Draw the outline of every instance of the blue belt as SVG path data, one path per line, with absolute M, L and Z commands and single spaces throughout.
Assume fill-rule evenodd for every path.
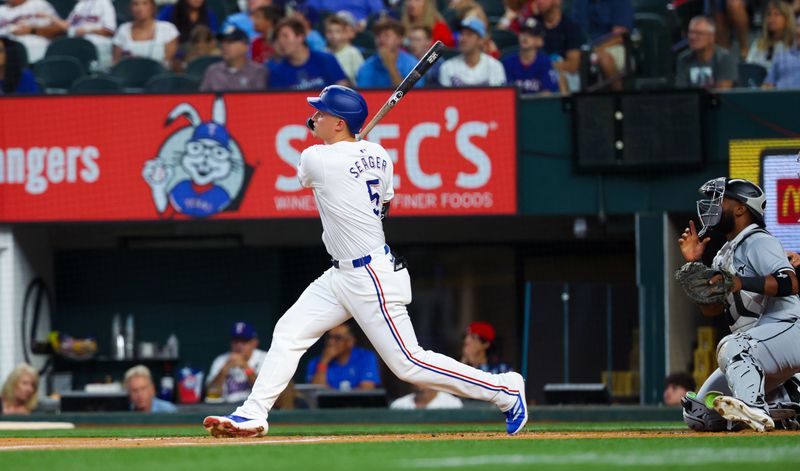
M 371 255 L 366 255 L 366 256 L 348 261 L 352 266 L 354 268 L 362 267 L 370 263 L 372 259 Z M 332 266 L 336 268 L 340 268 L 340 261 L 333 259 L 331 259 Z M 387 254 L 391 251 L 388 245 L 384 245 L 384 253 Z

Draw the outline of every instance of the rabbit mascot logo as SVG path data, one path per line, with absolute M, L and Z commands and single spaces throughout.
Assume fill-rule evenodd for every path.
M 209 217 L 223 211 L 237 209 L 252 170 L 245 161 L 240 148 L 226 127 L 226 111 L 223 97 L 217 97 L 213 103 L 212 121 L 203 122 L 195 108 L 187 103 L 178 104 L 169 114 L 165 126 L 172 124 L 177 118 L 184 117 L 189 121 L 190 125 L 177 130 L 164 141 L 159 150 L 157 157 L 145 163 L 142 176 L 151 189 L 156 209 L 161 216 L 170 216 L 174 212 L 197 218 Z

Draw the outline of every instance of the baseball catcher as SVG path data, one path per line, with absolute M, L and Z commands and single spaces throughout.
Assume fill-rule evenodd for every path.
M 797 276 L 780 242 L 765 229 L 764 214 L 767 200 L 762 189 L 748 180 L 721 177 L 707 182 L 699 189 L 704 198 L 697 202 L 697 210 L 702 226 L 699 233 L 691 221 L 679 240 L 682 254 L 688 263 L 676 271 L 676 277 L 688 295 L 706 316 L 725 315 L 732 333 L 721 340 L 717 347 L 718 369 L 709 377 L 696 394 L 690 393 L 683 398 L 684 420 L 692 429 L 713 431 L 734 429 L 746 426 L 761 432 L 774 429 L 776 420 L 793 429 L 800 399 L 800 381 L 792 376 L 800 372 L 800 301 Z M 700 263 L 703 252 L 711 239 L 705 236 L 712 231 L 725 237 L 727 241 L 715 256 L 710 268 Z

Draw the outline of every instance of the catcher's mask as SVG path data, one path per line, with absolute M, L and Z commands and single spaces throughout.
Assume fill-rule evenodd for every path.
M 698 233 L 698 237 L 704 237 L 708 231 L 718 224 L 722 218 L 722 201 L 725 197 L 733 199 L 745 205 L 753 216 L 756 223 L 763 227 L 766 202 L 765 193 L 760 187 L 745 179 L 727 179 L 723 176 L 708 181 L 700 187 L 699 192 L 707 198 L 697 201 L 697 212 L 703 227 Z

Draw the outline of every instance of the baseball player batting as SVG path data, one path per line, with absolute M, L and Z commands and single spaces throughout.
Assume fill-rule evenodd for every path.
M 412 298 L 408 269 L 396 260 L 385 240 L 382 222 L 393 196 L 393 162 L 385 149 L 376 143 L 356 139 L 368 114 L 367 104 L 359 93 L 347 87 L 333 85 L 324 89 L 318 97 L 310 97 L 306 100 L 316 110 L 306 124 L 324 144 L 311 146 L 302 152 L 297 175 L 303 187 L 312 189 L 323 226 L 322 240 L 332 259 L 332 266 L 306 288 L 292 307 L 281 317 L 274 330 L 272 343 L 250 394 L 246 401 L 230 415 L 205 417 L 203 425 L 213 436 L 246 437 L 266 435 L 268 431 L 268 415 L 277 398 L 293 377 L 301 357 L 325 332 L 353 317 L 392 372 L 404 381 L 474 399 L 492 402 L 505 414 L 506 430 L 511 435 L 517 434 L 528 420 L 523 378 L 517 373 L 490 374 L 463 364 L 451 358 L 419 347 L 406 307 Z
M 703 225 L 698 233 L 692 221 L 679 240 L 682 253 L 687 262 L 699 261 L 710 238 L 703 238 L 711 230 L 726 237 L 727 241 L 715 256 L 711 266 L 718 274 L 697 285 L 699 290 L 707 289 L 728 280 L 721 303 L 711 304 L 699 303 L 704 315 L 726 314 L 732 333 L 721 340 L 717 347 L 718 370 L 714 372 L 695 395 L 689 394 L 683 399 L 684 419 L 692 429 L 710 431 L 730 429 L 742 424 L 761 432 L 773 429 L 776 425 L 769 412 L 772 400 L 797 402 L 797 379 L 792 377 L 800 371 L 800 299 L 798 295 L 798 278 L 779 240 L 765 230 L 764 214 L 766 199 L 762 189 L 749 180 L 720 178 L 708 181 L 699 189 L 706 198 L 697 202 L 698 214 Z

